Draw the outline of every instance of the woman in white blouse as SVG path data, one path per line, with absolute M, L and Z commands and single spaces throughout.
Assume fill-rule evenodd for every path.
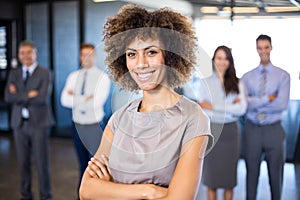
M 208 194 L 208 200 L 213 200 L 217 199 L 217 189 L 219 188 L 224 189 L 224 200 L 231 200 L 233 197 L 233 189 L 236 185 L 237 167 L 239 156 L 239 145 L 240 143 L 238 131 L 238 126 L 237 122 L 239 117 L 245 113 L 247 105 L 246 102 L 242 82 L 236 77 L 236 73 L 234 65 L 234 61 L 232 56 L 231 49 L 225 46 L 219 46 L 214 53 L 213 59 L 214 68 L 212 76 L 200 81 L 199 87 L 197 91 L 199 92 L 197 100 L 200 106 L 203 108 L 210 118 L 211 124 L 211 130 L 216 140 L 216 144 L 212 151 L 205 157 L 202 183 L 208 187 L 207 196 Z

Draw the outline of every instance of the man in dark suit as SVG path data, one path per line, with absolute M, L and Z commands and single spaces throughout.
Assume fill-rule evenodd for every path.
M 49 131 L 54 122 L 51 110 L 48 101 L 50 96 L 52 84 L 51 83 L 51 73 L 48 69 L 40 67 L 37 63 L 37 51 L 35 45 L 28 41 L 23 41 L 19 46 L 18 58 L 23 67 L 11 70 L 8 79 L 5 90 L 5 100 L 12 105 L 11 122 L 11 126 L 13 130 L 19 164 L 21 179 L 21 191 L 22 199 L 32 199 L 33 195 L 31 189 L 31 153 L 34 156 L 38 172 L 39 188 L 41 200 L 47 199 L 51 199 L 50 173 L 49 169 L 48 146 Z

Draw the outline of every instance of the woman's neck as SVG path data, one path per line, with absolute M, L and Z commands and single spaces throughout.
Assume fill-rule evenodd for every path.
M 224 85 L 224 73 L 217 70 L 216 70 L 218 77 L 222 84 Z
M 139 111 L 142 112 L 153 112 L 157 111 L 164 110 L 175 105 L 179 100 L 181 97 L 181 95 L 177 94 L 175 91 L 168 87 L 162 86 L 153 90 L 147 91 L 143 91 L 143 98 L 140 107 Z

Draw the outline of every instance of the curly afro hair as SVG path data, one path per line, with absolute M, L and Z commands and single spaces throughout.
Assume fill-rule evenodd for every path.
M 128 72 L 126 64 L 126 57 L 125 53 L 127 46 L 136 38 L 146 41 L 148 39 L 158 40 L 162 44 L 164 55 L 165 65 L 169 68 L 167 78 L 169 86 L 173 88 L 178 87 L 188 81 L 196 62 L 197 38 L 191 22 L 188 18 L 168 8 L 164 8 L 153 11 L 146 10 L 146 9 L 133 4 L 128 4 L 123 6 L 117 14 L 110 18 L 108 17 L 104 26 L 104 38 L 105 50 L 107 54 L 106 59 L 106 63 L 109 69 L 110 74 L 115 82 L 116 82 L 124 89 L 133 91 L 139 89 L 137 84 L 132 78 Z

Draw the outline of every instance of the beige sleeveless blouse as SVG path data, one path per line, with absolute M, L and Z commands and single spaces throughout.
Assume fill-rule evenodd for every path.
M 183 96 L 176 105 L 165 110 L 154 112 L 138 112 L 139 105 L 142 99 L 135 100 L 116 111 L 110 119 L 108 123 L 114 135 L 113 142 L 109 158 L 109 163 L 114 181 L 120 183 L 139 184 L 143 183 L 154 184 L 162 186 L 168 186 L 175 170 L 182 146 L 187 142 L 197 136 L 205 135 L 209 135 L 209 143 L 207 149 L 211 148 L 213 139 L 210 130 L 209 120 L 202 110 L 199 105 L 189 100 Z

